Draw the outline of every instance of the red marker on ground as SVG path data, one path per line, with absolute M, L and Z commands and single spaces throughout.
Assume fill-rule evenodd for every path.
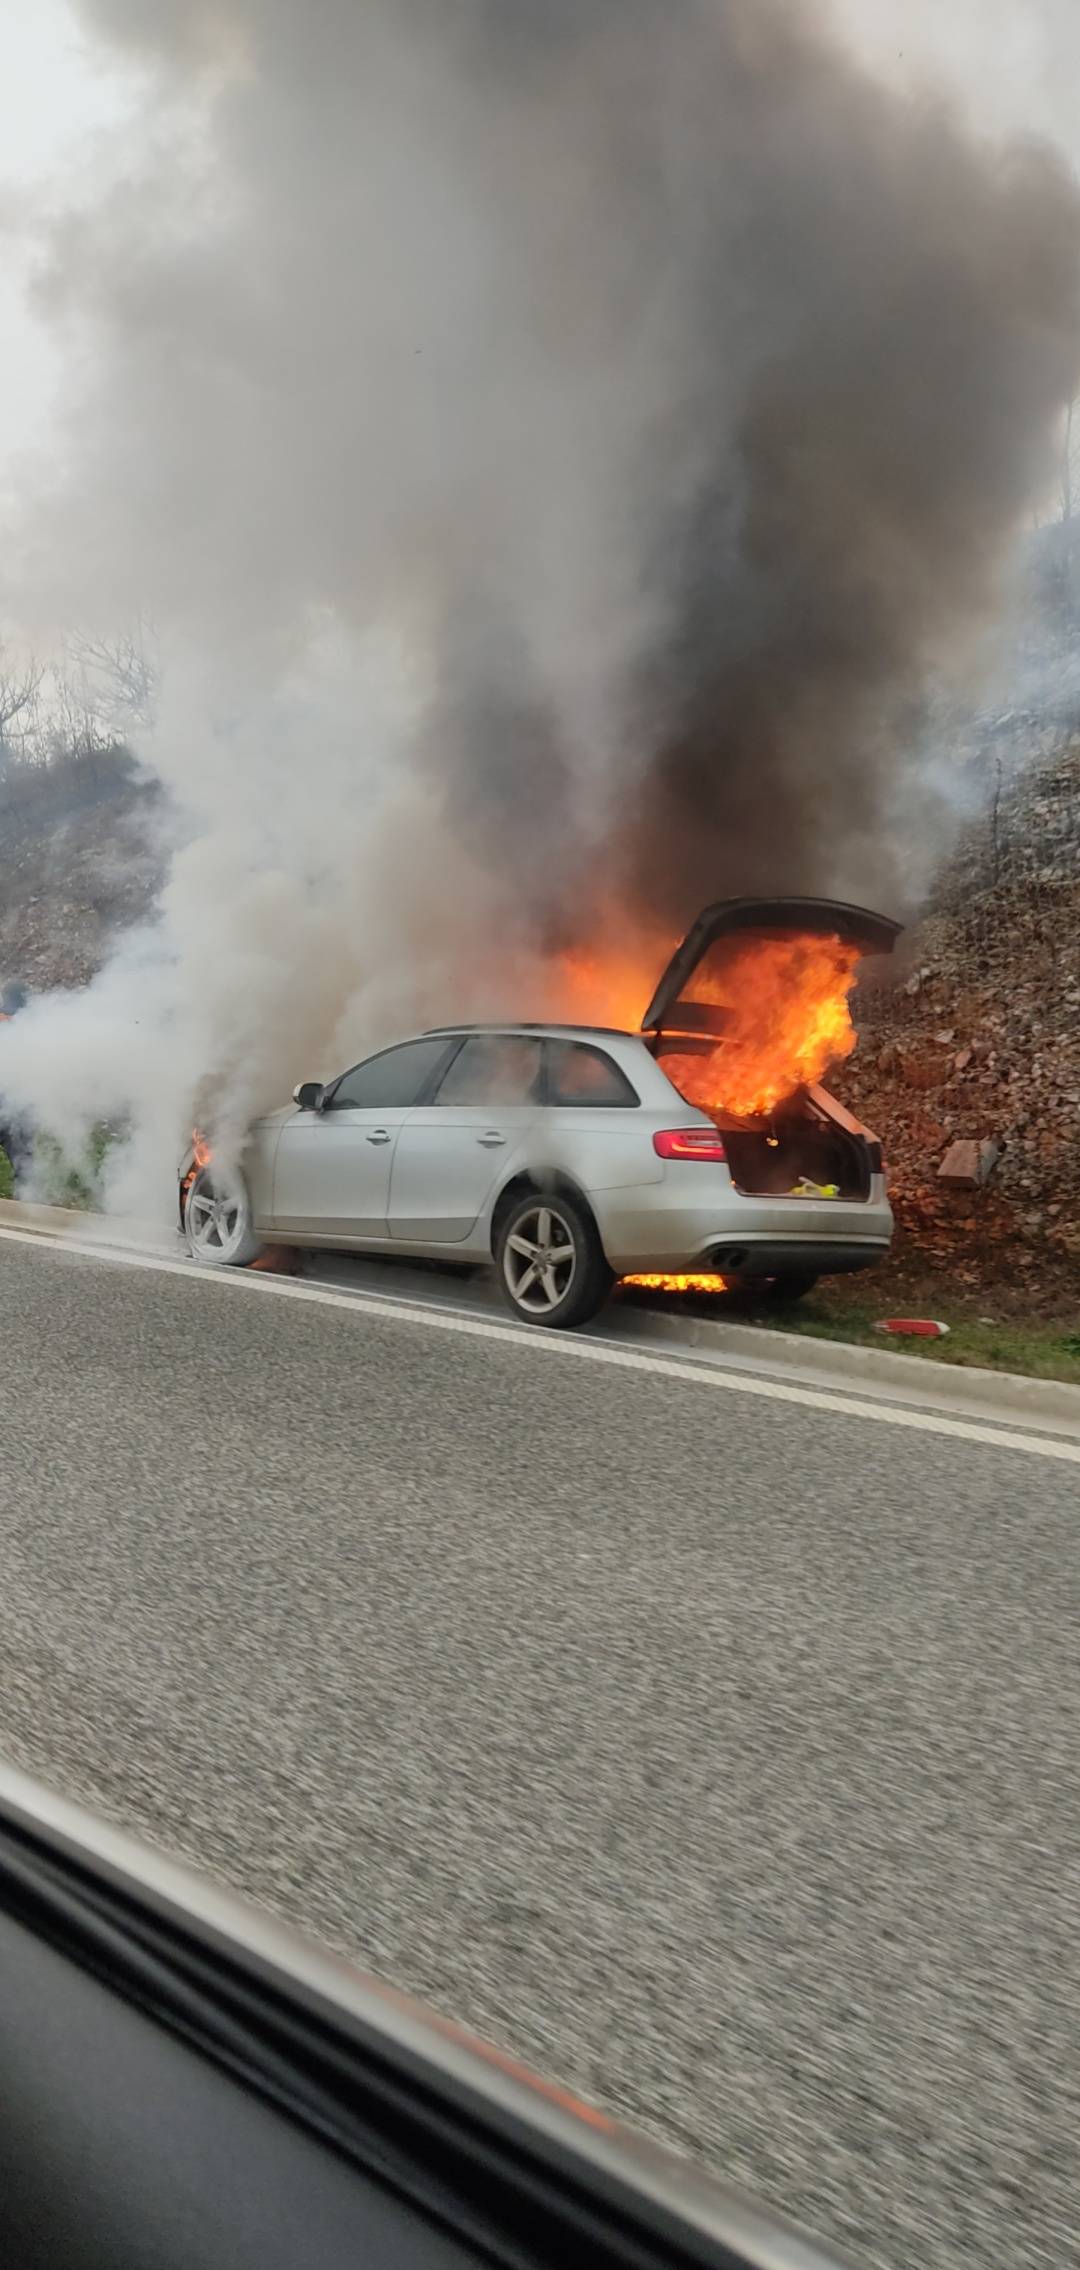
M 919 1318 L 892 1318 L 875 1323 L 874 1329 L 882 1333 L 918 1337 L 947 1337 L 950 1328 L 943 1322 Z

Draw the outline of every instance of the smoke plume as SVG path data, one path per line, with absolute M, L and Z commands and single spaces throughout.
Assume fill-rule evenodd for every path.
M 789 887 L 903 903 L 923 874 L 937 819 L 909 756 L 926 684 L 956 662 L 992 605 L 1015 532 L 1047 478 L 1055 422 L 1080 370 L 1079 204 L 1063 163 L 1045 146 L 978 141 L 946 109 L 877 82 L 793 0 L 321 0 L 214 0 L 176 11 L 147 0 L 81 0 L 84 23 L 145 75 L 142 146 L 117 153 L 110 184 L 43 230 L 39 290 L 78 368 L 59 473 L 31 499 L 8 598 L 30 627 L 154 619 L 163 659 L 158 725 L 141 752 L 171 788 L 180 840 L 158 923 L 76 1004 L 41 1003 L 6 1035 L 4 1078 L 60 1120 L 107 1106 L 135 1114 L 137 1195 L 158 1178 L 202 1082 L 237 1128 L 296 1076 L 328 1071 L 413 1016 L 539 1007 L 536 955 L 622 919 L 663 937 L 724 892 Z

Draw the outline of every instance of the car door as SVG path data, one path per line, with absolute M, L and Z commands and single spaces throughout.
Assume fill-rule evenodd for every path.
M 522 1147 L 541 1113 L 542 1042 L 536 1036 L 508 1033 L 476 1033 L 469 1036 L 444 1072 L 432 1097 L 410 1112 L 398 1138 L 392 1166 L 389 1215 L 391 1238 L 432 1245 L 455 1244 L 466 1240 L 507 1164 Z
M 386 1239 L 392 1160 L 403 1123 L 456 1045 L 444 1035 L 418 1039 L 380 1052 L 347 1072 L 327 1092 L 320 1110 L 297 1111 L 282 1127 L 274 1173 L 274 1222 L 280 1230 L 326 1240 L 338 1238 L 345 1242 Z

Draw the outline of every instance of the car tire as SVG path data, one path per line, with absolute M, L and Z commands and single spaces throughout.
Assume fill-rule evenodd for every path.
M 261 1253 L 263 1242 L 253 1229 L 253 1213 L 246 1181 L 238 1169 L 222 1174 L 211 1164 L 197 1171 L 188 1187 L 184 1201 L 184 1229 L 190 1256 L 202 1265 L 214 1267 L 246 1267 Z
M 507 1211 L 498 1225 L 495 1243 L 495 1269 L 503 1301 L 518 1321 L 553 1329 L 570 1329 L 591 1320 L 603 1304 L 615 1280 L 591 1217 L 580 1200 L 562 1192 L 525 1192 Z
M 749 1283 L 746 1288 L 753 1299 L 763 1304 L 780 1307 L 793 1305 L 811 1291 L 819 1281 L 818 1273 L 792 1271 L 764 1280 L 757 1284 Z

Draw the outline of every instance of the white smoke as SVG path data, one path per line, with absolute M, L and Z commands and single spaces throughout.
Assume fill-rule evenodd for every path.
M 320 0 L 211 0 L 177 11 L 148 0 L 81 0 L 84 25 L 144 74 L 141 120 L 86 203 L 36 217 L 37 292 L 73 369 L 55 462 L 32 487 L 3 569 L 0 607 L 40 640 L 74 625 L 109 633 L 147 615 L 160 627 L 158 715 L 138 754 L 167 786 L 178 844 L 159 912 L 81 996 L 41 999 L 0 1035 L 0 1088 L 73 1144 L 101 1116 L 132 1130 L 112 1173 L 114 1204 L 167 1212 L 171 1167 L 196 1110 L 232 1141 L 251 1115 L 418 1018 L 529 1006 L 543 927 L 565 923 L 622 830 L 638 825 L 624 868 L 667 839 L 669 873 L 694 839 L 709 874 L 799 857 L 812 885 L 855 888 L 912 866 L 874 841 L 902 800 L 887 777 L 897 691 L 984 601 L 1017 514 L 1045 475 L 1054 415 L 1076 375 L 1075 200 L 1049 159 L 981 160 L 944 121 L 924 129 L 824 44 L 795 0 L 572 0 Z M 735 697 L 751 669 L 762 739 L 711 766 L 731 797 L 699 796 L 714 686 L 683 651 L 705 598 L 702 656 L 732 654 Z M 836 745 L 836 766 L 807 793 L 762 692 L 797 678 L 808 625 L 805 763 Z M 901 257 L 911 243 L 911 324 L 949 308 L 954 355 L 927 413 L 920 338 L 904 356 Z M 811 540 L 772 558 L 771 451 Z M 686 678 L 701 696 L 692 766 L 662 767 Z M 924 428 L 942 463 L 917 509 L 905 455 Z M 867 617 L 836 672 L 832 601 Z M 859 537 L 854 576 L 829 584 L 842 542 Z M 868 750 L 880 694 L 882 791 Z M 934 185 L 960 218 L 940 229 Z
M 979 129 L 996 134 L 1042 134 L 1058 142 L 1074 164 L 1080 161 L 1080 122 L 1074 93 L 1080 76 L 1080 16 L 1072 0 L 947 0 L 830 0 L 834 19 L 853 50 L 891 84 L 922 100 L 949 99 Z

